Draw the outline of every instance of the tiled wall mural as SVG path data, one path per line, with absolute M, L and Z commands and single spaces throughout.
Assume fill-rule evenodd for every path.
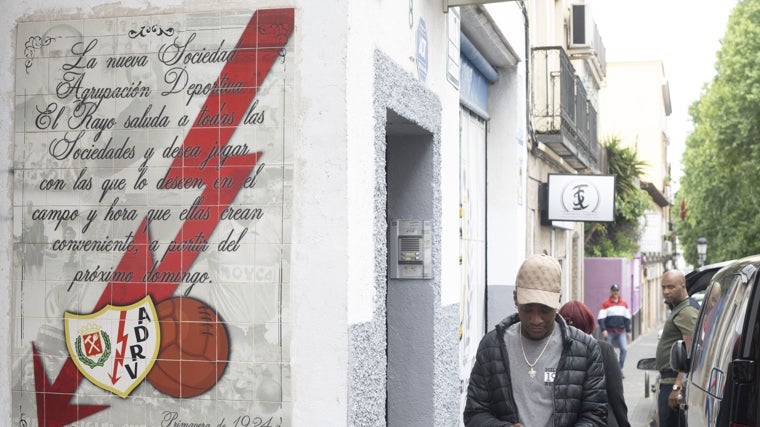
M 289 276 L 293 147 L 294 9 L 261 10 L 19 23 L 17 30 L 14 168 L 13 365 L 13 423 L 20 426 L 214 426 L 241 427 L 289 425 Z

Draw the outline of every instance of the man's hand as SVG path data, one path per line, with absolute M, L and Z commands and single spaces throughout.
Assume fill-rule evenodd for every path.
M 627 332 L 626 334 L 627 340 L 628 342 L 632 341 L 632 334 L 631 332 Z
M 668 398 L 668 403 L 669 407 L 676 411 L 679 410 L 681 401 L 682 401 L 682 397 L 681 390 L 672 390 Z
M 603 338 L 607 338 L 608 334 L 607 330 L 603 330 L 602 332 L 602 336 Z

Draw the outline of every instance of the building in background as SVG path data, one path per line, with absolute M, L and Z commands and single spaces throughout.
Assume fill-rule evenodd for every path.
M 642 233 L 640 241 L 640 270 L 633 273 L 641 275 L 641 305 L 648 309 L 635 313 L 634 320 L 638 330 L 646 330 L 661 321 L 665 309 L 661 301 L 660 281 L 665 270 L 675 267 L 675 242 L 670 215 L 672 200 L 670 188 L 670 165 L 667 152 L 669 142 L 667 119 L 671 112 L 670 91 L 662 60 L 607 63 L 607 83 L 600 93 L 600 109 L 599 132 L 602 139 L 616 137 L 620 139 L 621 145 L 635 149 L 639 159 L 646 163 L 640 185 L 651 197 L 650 208 L 642 219 Z

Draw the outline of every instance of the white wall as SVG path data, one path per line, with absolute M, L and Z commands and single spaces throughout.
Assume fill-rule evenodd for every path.
M 518 57 L 519 63 L 499 70 L 499 81 L 492 86 L 490 96 L 492 120 L 489 124 L 490 132 L 488 136 L 488 187 L 488 286 L 514 286 L 514 280 L 522 260 L 526 257 L 524 242 L 526 238 L 526 190 L 527 182 L 526 169 L 528 152 L 530 143 L 526 127 L 526 79 L 525 24 L 522 12 L 515 2 L 488 4 L 487 9 Z M 490 327 L 501 319 L 490 319 Z
M 374 216 L 373 193 L 375 182 L 375 160 L 372 146 L 357 141 L 370 141 L 378 124 L 373 122 L 371 113 L 373 52 L 377 48 L 413 77 L 418 78 L 416 58 L 416 36 L 420 19 L 425 21 L 428 46 L 428 70 L 424 85 L 440 98 L 442 109 L 441 188 L 443 200 L 442 229 L 449 230 L 458 226 L 458 92 L 446 79 L 445 71 L 447 50 L 446 17 L 437 1 L 413 2 L 411 10 L 407 2 L 372 1 L 359 3 L 349 2 L 350 24 L 346 62 L 349 77 L 346 98 L 350 118 L 348 125 L 348 155 L 350 160 L 348 168 L 349 202 L 349 252 L 352 256 L 349 275 L 349 324 L 372 320 L 373 301 L 376 296 L 372 288 L 375 260 L 358 255 L 370 253 L 374 243 L 371 224 Z M 441 300 L 443 304 L 459 303 L 458 266 L 454 263 L 444 263 L 441 267 L 443 280 Z M 442 236 L 442 258 L 452 260 L 458 257 L 458 237 L 447 233 Z
M 296 166 L 294 208 L 294 240 L 292 269 L 293 333 L 291 349 L 293 400 L 293 425 L 308 425 L 316 422 L 339 421 L 345 419 L 347 408 L 347 295 L 349 253 L 347 229 L 350 223 L 347 208 L 349 196 L 347 185 L 347 133 L 346 78 L 348 71 L 345 66 L 347 7 L 338 2 L 330 7 L 303 0 L 298 6 L 296 30 L 299 35 L 301 62 L 299 66 L 298 97 L 301 106 Z

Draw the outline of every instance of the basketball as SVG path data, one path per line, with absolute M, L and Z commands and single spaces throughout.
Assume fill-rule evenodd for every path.
M 158 357 L 147 377 L 148 381 L 159 391 L 170 396 L 181 398 L 197 396 L 211 389 L 224 372 L 227 365 L 229 353 L 229 342 L 227 332 L 222 321 L 213 309 L 199 300 L 186 297 L 177 297 L 165 300 L 156 305 L 161 334 L 161 339 Z

